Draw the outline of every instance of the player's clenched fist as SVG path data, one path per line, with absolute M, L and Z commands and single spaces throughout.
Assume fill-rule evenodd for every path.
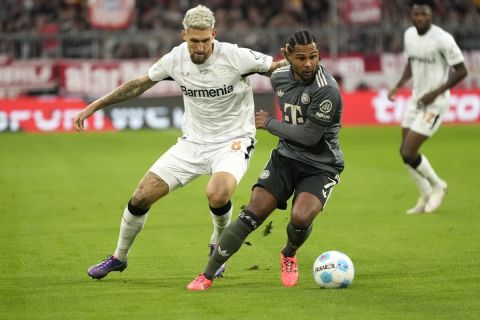
M 257 129 L 265 129 L 266 125 L 266 124 L 272 117 L 270 113 L 262 110 L 261 108 L 260 111 L 256 112 L 255 117 L 255 125 Z

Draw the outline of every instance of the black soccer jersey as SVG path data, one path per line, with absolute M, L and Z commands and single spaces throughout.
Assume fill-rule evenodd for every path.
M 279 153 L 285 156 L 324 170 L 333 174 L 340 173 L 344 167 L 343 155 L 339 145 L 338 137 L 341 124 L 341 117 L 343 104 L 338 84 L 325 68 L 319 65 L 317 73 L 311 81 L 295 80 L 290 66 L 277 69 L 271 76 L 271 82 L 276 93 L 282 114 L 282 121 L 292 125 L 303 126 L 307 120 L 313 122 L 319 130 L 307 134 L 322 135 L 318 143 L 310 146 L 280 137 L 279 143 L 277 147 Z

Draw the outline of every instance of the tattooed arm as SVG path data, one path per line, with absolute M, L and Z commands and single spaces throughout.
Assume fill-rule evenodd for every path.
M 84 131 L 84 120 L 91 116 L 96 111 L 110 105 L 124 101 L 139 96 L 147 90 L 157 83 L 149 78 L 147 74 L 138 78 L 128 81 L 108 94 L 96 100 L 87 106 L 81 111 L 77 115 L 74 120 L 74 126 L 77 131 Z

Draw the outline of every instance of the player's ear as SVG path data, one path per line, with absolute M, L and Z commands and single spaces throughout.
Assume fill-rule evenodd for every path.
M 186 31 L 184 30 L 182 30 L 181 33 L 182 40 L 184 41 L 188 40 L 186 38 Z
M 292 54 L 293 50 L 293 48 L 290 44 L 286 44 L 285 48 L 282 48 L 282 53 L 285 59 L 291 64 L 290 58 Z
M 212 39 L 215 38 L 215 37 L 217 33 L 217 31 L 214 27 L 212 30 Z

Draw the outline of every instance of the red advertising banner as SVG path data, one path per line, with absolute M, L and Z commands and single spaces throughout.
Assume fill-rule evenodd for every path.
M 74 130 L 73 122 L 75 115 L 87 105 L 83 100 L 57 97 L 43 97 L 37 98 L 0 99 L 0 132 L 66 132 Z M 147 128 L 157 130 L 173 128 L 180 128 L 182 122 L 183 110 L 181 97 L 169 98 L 168 105 L 158 105 L 158 99 L 149 102 L 133 100 L 122 106 L 118 105 L 99 110 L 84 122 L 86 131 L 136 130 Z M 168 100 L 166 97 L 161 100 Z
M 401 123 L 410 95 L 410 91 L 401 91 L 393 102 L 387 98 L 387 90 L 381 90 L 377 91 L 363 91 L 343 94 L 344 109 L 343 116 L 343 125 L 388 125 L 393 124 L 397 125 Z M 443 120 L 443 123 L 454 123 L 459 124 L 476 123 L 480 123 L 480 89 L 465 90 L 463 89 L 455 89 L 451 91 L 451 103 L 450 108 Z
M 354 125 L 400 125 L 408 102 L 410 98 L 410 92 L 406 90 L 398 93 L 394 102 L 387 99 L 387 90 L 381 90 L 377 91 L 359 91 L 351 93 L 342 92 L 343 104 L 342 124 L 345 126 Z M 450 108 L 443 120 L 443 123 L 465 124 L 480 123 L 480 89 L 465 90 L 463 89 L 455 89 L 451 91 L 451 103 Z M 277 119 L 281 118 L 280 110 L 277 106 Z M 278 104 L 275 98 L 275 104 Z
M 73 120 L 76 114 L 87 105 L 83 100 L 77 99 L 53 97 L 46 97 L 44 98 L 32 98 L 6 99 L 0 100 L 0 132 L 10 131 L 13 132 L 50 132 L 73 131 Z M 111 122 L 103 116 L 103 112 L 101 111 L 96 113 L 86 121 L 86 126 L 95 130 L 113 130 Z
M 73 131 L 73 120 L 75 115 L 87 105 L 82 99 L 54 97 L 37 98 L 0 99 L 0 132 L 52 132 Z M 91 131 L 119 130 L 136 130 L 146 128 L 159 130 L 170 128 L 180 128 L 182 122 L 183 110 L 181 96 L 172 98 L 162 98 L 148 104 L 142 104 L 138 101 L 122 106 L 117 106 L 104 109 L 98 111 L 86 121 L 85 126 L 86 130 Z M 359 125 L 399 125 L 401 121 L 410 96 L 410 91 L 401 91 L 394 102 L 388 100 L 386 90 L 378 91 L 360 91 L 352 93 L 343 93 L 344 108 L 342 122 L 344 126 Z M 480 124 L 480 89 L 470 90 L 456 89 L 451 92 L 451 106 L 442 123 L 461 124 Z M 258 105 L 266 105 L 273 100 L 273 95 L 264 94 L 255 98 L 257 102 L 264 100 Z M 169 103 L 163 104 L 167 99 L 171 99 Z

